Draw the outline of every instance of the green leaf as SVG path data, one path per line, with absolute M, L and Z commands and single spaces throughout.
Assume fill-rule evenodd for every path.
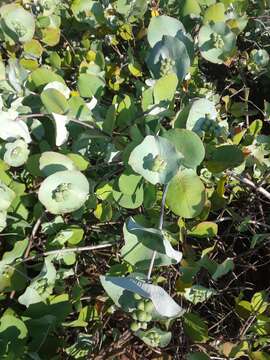
M 71 9 L 77 21 L 85 23 L 93 27 L 96 27 L 99 23 L 103 23 L 105 21 L 103 8 L 101 3 L 97 1 L 85 0 L 73 0 L 71 7 Z
M 249 355 L 251 355 L 251 359 L 254 360 L 270 360 L 270 354 L 266 352 L 262 351 L 255 351 L 257 352 L 253 352 Z
M 166 75 L 155 82 L 153 90 L 155 104 L 159 104 L 161 102 L 169 102 L 173 100 L 177 86 L 178 82 L 177 76 L 173 73 L 169 73 L 171 74 Z
M 114 199 L 117 204 L 124 208 L 131 209 L 135 209 L 141 206 L 143 202 L 144 193 L 143 184 L 140 182 L 136 187 L 135 191 L 131 194 L 128 194 L 122 191 L 120 191 L 118 187 L 114 188 L 112 194 Z
M 219 2 L 219 3 L 214 4 L 207 8 L 204 14 L 203 22 L 205 23 L 213 21 L 214 22 L 222 22 L 226 20 L 225 17 L 225 7 L 223 3 Z
M 215 121 L 217 116 L 217 112 L 215 106 L 213 102 L 207 99 L 201 98 L 203 99 L 194 100 L 188 105 L 178 114 L 174 124 L 174 128 L 182 128 L 186 127 L 186 129 L 193 131 L 200 134 L 202 126 L 205 122 L 207 118 Z
M 10 4 L 0 8 L 0 14 L 3 19 L 3 30 L 15 43 L 19 41 L 19 42 L 24 43 L 29 41 L 33 38 L 35 30 L 35 20 L 32 14 L 24 9 L 24 8 L 20 6 L 16 6 L 15 4 Z
M 69 115 L 73 118 L 83 121 L 91 121 L 93 120 L 92 116 L 91 111 L 88 107 L 85 101 L 79 96 L 72 96 L 68 101 L 69 106 L 70 110 Z
M 4 253 L 4 254 L 0 263 L 1 267 L 4 265 L 9 264 L 11 264 L 15 260 L 23 255 L 23 254 L 27 247 L 28 243 L 28 239 L 23 239 L 25 240 L 17 241 L 16 242 L 12 250 Z
M 199 16 L 201 12 L 201 9 L 199 4 L 197 0 L 183 0 L 180 11 L 181 12 L 181 16 L 184 17 L 188 16 L 192 18 L 195 16 Z
M 128 169 L 123 172 L 119 178 L 118 182 L 119 190 L 124 194 L 129 195 L 133 195 L 138 187 L 139 187 L 142 180 L 142 178 L 141 176 L 136 174 L 130 170 Z
M 187 360 L 210 360 L 210 359 L 205 353 L 201 352 L 195 352 L 191 353 L 188 353 L 187 356 Z
M 181 216 L 185 218 L 191 218 L 195 217 L 200 214 L 204 206 L 206 199 L 205 189 L 203 184 L 199 177 L 194 170 L 188 169 L 184 169 L 186 170 L 179 171 L 171 181 L 169 184 L 168 190 L 166 198 L 166 203 L 169 208 L 177 215 Z
M 44 88 L 43 90 L 54 89 L 58 91 L 67 99 L 69 98 L 70 94 L 70 89 L 63 83 L 59 81 L 55 81 L 48 83 Z
M 41 90 L 44 86 L 51 82 L 56 81 L 60 82 L 64 84 L 65 83 L 62 77 L 55 73 L 51 70 L 45 67 L 41 67 L 38 69 L 34 70 L 31 74 L 29 79 L 31 84 L 34 88 L 35 89 Z
M 218 147 L 211 153 L 210 158 L 206 163 L 207 167 L 211 172 L 218 173 L 230 168 L 234 168 L 240 165 L 244 160 L 244 156 L 242 152 L 237 145 L 223 145 Z
M 26 344 L 28 333 L 27 327 L 21 319 L 12 314 L 4 313 L 0 320 L 0 339 L 1 337 L 0 346 L 0 354 L 3 359 L 10 354 L 11 357 L 8 358 L 12 359 L 19 358 L 24 351 L 24 345 Z
M 105 81 L 101 78 L 95 75 L 91 74 L 81 74 L 78 79 L 78 83 L 77 84 L 80 95 L 87 98 L 98 97 L 100 96 L 105 85 Z
M 31 335 L 31 341 L 28 348 L 29 352 L 38 352 L 40 348 L 40 344 L 42 344 L 46 343 L 46 341 L 51 331 L 55 330 L 56 321 L 56 317 L 52 315 L 45 315 L 41 317 L 36 319 L 30 319 L 26 321 L 27 328 L 28 328 Z
M 68 152 L 67 157 L 70 158 L 75 167 L 80 171 L 84 171 L 89 167 L 90 163 L 82 156 L 78 154 L 73 153 L 69 153 Z
M 28 54 L 38 58 L 42 55 L 43 51 L 43 47 L 41 45 L 38 40 L 33 39 L 25 43 L 23 47 L 25 52 Z
M 154 347 L 158 347 L 163 348 L 167 346 L 170 342 L 172 337 L 172 333 L 171 332 L 163 331 L 156 327 L 154 327 L 146 331 L 138 330 L 140 331 L 135 332 L 135 335 L 148 345 Z
M 168 35 L 172 37 L 175 37 L 179 31 L 185 32 L 185 29 L 183 25 L 180 21 L 175 18 L 164 15 L 160 16 L 152 17 L 149 26 L 148 25 L 147 38 L 149 43 L 152 48 L 159 42 L 161 41 L 164 35 Z
M 51 243 L 51 245 L 58 246 L 65 245 L 63 244 L 67 243 L 70 245 L 76 245 L 82 241 L 84 234 L 84 230 L 81 228 L 77 226 L 70 226 L 60 231 L 55 237 Z
M 59 28 L 53 27 L 47 27 L 49 28 L 41 29 L 42 37 L 42 42 L 49 46 L 54 46 L 58 44 L 60 40 L 60 35 L 61 33 Z
M 219 264 L 215 272 L 212 276 L 213 280 L 215 280 L 215 281 L 226 274 L 234 269 L 234 263 L 232 259 L 228 258 L 223 262 L 224 263 Z
M 209 61 L 213 63 L 221 64 L 225 61 L 232 56 L 235 49 L 236 41 L 236 36 L 224 22 L 219 22 L 215 23 L 212 23 L 202 26 L 199 32 L 198 39 L 199 47 L 202 57 Z
M 189 230 L 188 230 L 187 234 L 192 237 L 205 238 L 211 238 L 216 236 L 218 231 L 218 226 L 216 223 L 208 221 L 204 221 L 196 225 Z
M 62 93 L 55 89 L 48 89 L 43 91 L 41 94 L 41 98 L 42 102 L 46 108 L 46 109 L 49 113 L 64 114 L 68 112 L 69 108 L 68 103 L 65 97 Z
M 247 319 L 251 315 L 252 311 L 251 303 L 250 302 L 245 300 L 242 300 L 238 302 L 235 307 L 236 309 L 237 314 L 239 314 L 241 318 Z
M 207 325 L 203 319 L 196 314 L 194 313 L 185 313 L 183 317 L 183 325 L 185 334 L 190 338 L 193 342 L 204 343 L 209 339 L 208 333 L 208 329 Z
M 67 156 L 63 154 L 51 151 L 47 151 L 42 153 L 40 158 L 39 161 L 39 167 L 41 171 L 46 177 L 55 173 L 59 171 L 70 170 L 77 170 L 76 166 L 75 166 L 73 161 Z
M 95 217 L 101 221 L 101 222 L 110 221 L 112 217 L 113 213 L 112 212 L 112 206 L 108 203 L 103 202 L 98 204 L 94 212 Z
M 162 138 L 158 136 L 154 136 L 148 135 L 143 141 L 142 143 L 135 147 L 135 149 L 131 152 L 129 160 L 129 164 L 135 172 L 141 175 L 148 181 L 153 184 L 163 184 L 168 183 L 171 179 L 176 173 L 180 165 L 180 161 L 182 160 L 182 155 L 178 152 L 174 148 L 167 139 Z
M 111 135 L 113 130 L 115 126 L 116 118 L 116 107 L 114 104 L 110 106 L 107 111 L 106 116 L 104 120 L 102 125 L 103 131 L 104 131 L 108 134 Z
M 188 72 L 190 65 L 190 58 L 188 50 L 185 44 L 177 38 L 172 36 L 164 35 L 161 41 L 155 44 L 155 46 L 150 50 L 149 55 L 147 59 L 147 64 L 151 72 L 155 78 L 159 78 L 163 75 L 167 75 L 168 72 L 173 72 L 177 75 L 178 79 L 183 80 Z
M 203 160 L 205 155 L 205 150 L 203 144 L 201 140 L 197 134 L 189 130 L 181 129 L 171 129 L 166 132 L 163 136 L 170 141 L 181 154 L 183 154 L 182 164 L 186 167 L 195 169 Z
M 261 314 L 265 312 L 269 304 L 268 301 L 268 295 L 265 291 L 261 291 L 254 294 L 251 300 L 251 304 L 252 310 L 253 311 L 259 314 Z
M 153 255 L 153 251 L 157 252 L 154 264 L 156 266 L 161 266 L 179 263 L 182 257 L 181 253 L 173 249 L 169 241 L 166 237 L 166 234 L 161 232 L 162 231 L 152 228 L 146 228 L 135 222 L 133 218 L 129 218 L 125 225 L 123 230 L 125 243 L 121 250 L 121 255 L 125 261 L 140 269 L 148 269 Z
M 88 354 L 92 352 L 92 349 L 94 349 L 94 340 L 92 334 L 89 334 L 79 333 L 77 338 L 73 344 L 65 349 L 65 352 L 70 356 L 75 359 L 79 359 L 82 360 L 86 358 Z
M 206 301 L 211 297 L 214 295 L 218 294 L 217 293 L 214 289 L 210 288 L 206 288 L 200 285 L 194 285 L 190 287 L 185 289 L 184 295 L 185 299 L 189 301 L 195 305 Z

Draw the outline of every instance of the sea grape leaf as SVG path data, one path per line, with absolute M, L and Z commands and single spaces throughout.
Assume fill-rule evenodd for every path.
M 177 215 L 187 218 L 191 218 L 195 217 L 200 214 L 204 206 L 206 199 L 205 189 L 203 184 L 199 177 L 194 170 L 190 169 L 185 169 L 178 172 L 169 183 L 168 190 L 166 198 L 166 203 L 171 210 Z
M 234 269 L 234 263 L 232 259 L 231 258 L 227 258 L 223 263 L 219 264 L 215 272 L 212 276 L 213 280 L 215 280 L 215 281 L 226 274 Z
M 172 333 L 167 331 L 163 331 L 156 327 L 151 328 L 145 331 L 141 330 L 139 330 L 134 334 L 149 346 L 164 348 L 170 343 L 172 337 Z M 155 340 L 153 336 L 153 335 L 157 335 L 157 339 Z
M 196 133 L 186 129 L 171 129 L 166 132 L 163 136 L 171 142 L 179 152 L 183 154 L 183 161 L 182 159 L 183 166 L 195 169 L 203 160 L 205 155 L 205 151 L 204 146 L 200 138 Z
M 129 160 L 129 164 L 135 172 L 141 175 L 152 184 L 164 184 L 169 182 L 176 173 L 180 165 L 180 163 L 183 157 L 174 147 L 168 140 L 158 136 L 147 135 L 142 143 L 135 147 L 135 149 L 131 152 Z

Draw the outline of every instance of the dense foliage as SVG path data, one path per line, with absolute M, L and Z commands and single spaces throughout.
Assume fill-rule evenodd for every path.
M 133 0 L 21 0 L 1 3 L 0 12 L 0 337 L 0 358 L 12 360 L 95 359 L 241 359 L 270 360 L 269 249 L 269 167 L 270 65 L 268 52 L 270 36 L 270 5 L 268 0 L 165 0 L 155 1 Z

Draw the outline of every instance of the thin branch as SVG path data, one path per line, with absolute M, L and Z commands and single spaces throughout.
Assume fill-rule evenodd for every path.
M 105 136 L 108 138 L 110 138 L 109 134 L 108 134 L 101 129 L 99 127 L 95 125 L 89 124 L 86 122 L 81 121 L 73 118 L 69 118 L 69 121 L 90 129 L 93 130 L 95 130 L 104 136 Z M 36 113 L 34 114 L 28 114 L 19 116 L 18 119 L 24 119 L 42 117 L 51 116 L 51 114 L 48 114 Z
M 29 254 L 31 250 L 31 248 L 37 232 L 41 224 L 44 214 L 44 212 L 38 219 L 35 224 L 32 231 L 28 245 L 24 255 L 24 259 L 28 258 Z
M 261 186 L 258 186 L 253 182 L 249 179 L 241 175 L 236 174 L 232 171 L 227 171 L 227 174 L 237 180 L 252 188 L 263 195 L 265 197 L 269 200 L 270 200 L 270 193 Z
M 106 138 L 110 138 L 109 134 L 108 134 L 102 130 L 97 126 L 89 124 L 85 122 L 75 119 L 71 118 L 72 119 L 68 119 L 72 122 L 82 126 L 88 128 L 92 130 L 95 130 L 102 134 L 102 135 L 108 137 Z
M 161 230 L 163 229 L 164 216 L 165 204 L 166 196 L 168 189 L 168 184 L 166 184 L 163 191 L 161 206 L 160 218 L 159 225 L 158 229 Z M 147 277 L 148 281 L 150 280 L 153 268 L 156 255 L 156 249 L 153 253 L 149 267 L 148 273 Z
M 25 262 L 30 261 L 35 259 L 38 258 L 47 256 L 52 255 L 60 255 L 71 252 L 77 252 L 90 251 L 99 249 L 106 248 L 113 246 L 113 244 L 101 244 L 99 245 L 89 246 L 79 247 L 67 248 L 55 250 L 48 251 L 37 255 L 35 256 L 29 257 L 22 260 L 20 261 Z

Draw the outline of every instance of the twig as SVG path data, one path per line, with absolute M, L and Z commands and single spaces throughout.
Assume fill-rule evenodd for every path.
M 264 301 L 261 301 L 258 308 L 254 311 L 254 312 L 246 321 L 240 332 L 239 337 L 243 340 L 246 334 L 250 328 L 253 324 L 257 317 L 260 313 L 260 310 L 264 304 Z M 269 289 L 270 288 L 268 288 L 264 290 L 266 291 L 266 294 Z
M 94 124 L 95 125 L 89 124 L 87 123 L 73 118 L 69 118 L 69 121 L 76 123 L 84 127 L 88 128 L 92 130 L 95 130 L 104 136 L 105 136 L 108 138 L 110 138 L 109 134 L 108 134 Z M 42 117 L 51 116 L 51 114 L 47 113 L 44 114 L 40 113 L 36 113 L 34 114 L 28 114 L 19 116 L 18 119 L 24 119 Z
M 110 138 L 109 134 L 108 134 L 102 130 L 98 127 L 87 123 L 76 119 L 70 118 L 72 119 L 68 119 L 72 122 L 80 125 L 84 127 L 88 128 L 92 130 L 95 130 L 108 138 Z
M 158 230 L 162 230 L 163 226 L 164 218 L 164 213 L 166 196 L 168 188 L 168 184 L 166 184 L 164 188 L 162 197 L 161 208 L 160 218 Z M 151 275 L 153 268 L 156 255 L 156 249 L 153 253 L 149 267 L 147 278 L 149 282 Z
M 38 219 L 35 224 L 32 231 L 28 245 L 27 249 L 26 250 L 24 255 L 24 259 L 28 258 L 34 240 L 37 232 L 41 224 L 44 213 L 38 218 Z
M 240 181 L 250 187 L 254 189 L 258 192 L 265 196 L 269 201 L 270 199 L 270 193 L 261 186 L 258 186 L 253 182 L 247 178 L 241 175 L 236 174 L 232 171 L 227 171 L 227 174 L 237 180 Z
M 41 223 L 44 213 L 38 218 L 38 219 L 35 224 L 32 231 L 29 241 L 28 245 L 23 258 L 22 261 L 24 261 L 24 259 L 28 258 L 29 254 L 31 250 L 31 248 L 37 232 L 41 224 Z M 14 289 L 10 294 L 10 299 L 13 299 L 16 293 L 16 292 Z
M 25 262 L 30 261 L 40 257 L 43 257 L 51 255 L 57 255 L 72 252 L 79 252 L 88 251 L 105 248 L 113 246 L 113 244 L 99 244 L 101 245 L 89 246 L 79 247 L 67 248 L 55 250 L 48 251 L 31 257 L 25 258 L 22 260 L 20 261 Z

